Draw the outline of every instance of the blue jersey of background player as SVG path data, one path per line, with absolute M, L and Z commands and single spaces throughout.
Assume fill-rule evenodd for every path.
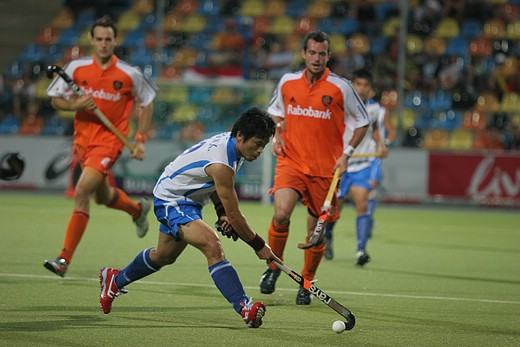
M 370 99 L 372 91 L 372 75 L 368 70 L 362 69 L 354 72 L 352 83 L 356 91 L 360 97 L 365 103 L 371 125 L 360 144 L 357 147 L 352 158 L 349 162 L 349 166 L 346 172 L 341 176 L 340 187 L 338 197 L 339 209 L 348 197 L 354 204 L 357 212 L 356 223 L 357 244 L 356 251 L 356 264 L 362 266 L 368 262 L 370 258 L 366 250 L 371 228 L 371 217 L 369 213 L 368 203 L 369 193 L 373 188 L 370 182 L 372 171 L 372 160 L 369 156 L 363 157 L 356 157 L 355 154 L 377 153 L 379 157 L 388 155 L 386 146 L 379 136 L 378 127 L 378 119 L 381 106 L 375 101 Z M 325 227 L 325 236 L 326 248 L 325 257 L 332 260 L 332 232 L 335 222 L 329 222 Z M 352 131 L 348 128 L 345 132 L 346 137 L 343 141 L 348 141 Z
M 216 231 L 202 220 L 202 207 L 212 201 L 218 216 L 217 222 L 225 235 L 236 239 L 240 238 L 250 245 L 260 259 L 280 261 L 260 236 L 253 231 L 239 209 L 238 198 L 234 187 L 236 173 L 244 160 L 251 161 L 257 159 L 275 132 L 275 123 L 266 112 L 257 108 L 251 108 L 239 117 L 230 132 L 220 134 L 203 141 L 186 150 L 165 168 L 154 189 L 154 211 L 159 223 L 159 239 L 157 247 L 147 249 L 138 254 L 124 269 L 102 268 L 100 272 L 101 291 L 100 302 L 104 313 L 110 313 L 113 300 L 120 294 L 126 292 L 125 286 L 157 271 L 163 266 L 174 263 L 187 246 L 191 245 L 201 251 L 207 259 L 209 272 L 216 286 L 237 312 L 242 316 L 248 327 L 256 328 L 260 326 L 266 309 L 264 304 L 260 302 L 253 303 L 246 295 L 238 276 L 231 264 L 226 260 L 222 246 Z

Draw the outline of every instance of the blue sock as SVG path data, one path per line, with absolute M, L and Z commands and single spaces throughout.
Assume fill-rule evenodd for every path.
M 374 222 L 374 215 L 377 203 L 377 200 L 374 198 L 372 198 L 368 200 L 368 213 L 370 216 L 370 221 L 369 236 L 370 238 L 372 234 L 372 230 Z
M 240 314 L 243 307 L 243 303 L 249 301 L 246 295 L 237 273 L 232 266 L 226 259 L 209 267 L 210 274 L 216 286 L 222 294 L 233 306 L 236 312 Z
M 325 226 L 324 235 L 326 239 L 332 240 L 333 236 L 333 229 L 336 222 L 327 222 Z
M 150 254 L 151 248 L 150 248 L 143 251 L 136 256 L 134 260 L 123 269 L 119 273 L 116 277 L 115 282 L 118 288 L 122 288 L 128 284 L 133 282 L 158 271 L 162 268 L 153 263 L 150 258 Z
M 369 237 L 370 219 L 370 215 L 368 214 L 364 214 L 366 215 L 361 215 L 357 217 L 356 221 L 357 241 L 357 251 L 363 250 L 366 249 L 367 242 Z

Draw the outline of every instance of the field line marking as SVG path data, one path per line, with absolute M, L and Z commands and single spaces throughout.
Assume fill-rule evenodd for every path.
M 327 294 L 364 296 L 383 297 L 402 299 L 410 299 L 452 301 L 485 303 L 498 304 L 509 304 L 520 305 L 520 301 L 490 299 L 468 298 L 453 297 L 433 296 L 411 295 L 399 294 L 376 293 L 341 291 L 327 290 Z M 58 281 L 69 281 L 76 280 L 94 282 L 99 282 L 98 278 L 75 277 L 59 278 L 55 276 L 26 274 L 20 274 L 0 273 L 0 277 L 28 278 L 33 279 L 48 279 Z M 172 282 L 161 282 L 155 281 L 141 280 L 131 284 L 170 286 L 191 287 L 214 288 L 214 285 L 192 283 Z M 295 291 L 298 289 L 280 288 L 276 287 L 278 291 Z M 258 286 L 244 286 L 245 289 L 258 289 Z

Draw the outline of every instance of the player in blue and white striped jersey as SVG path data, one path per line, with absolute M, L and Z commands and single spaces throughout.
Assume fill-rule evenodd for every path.
M 237 313 L 241 315 L 248 327 L 255 328 L 259 327 L 266 310 L 265 305 L 260 302 L 253 303 L 246 295 L 237 273 L 226 258 L 217 232 L 202 220 L 202 207 L 210 202 L 214 203 L 217 216 L 218 227 L 223 234 L 236 240 L 240 238 L 250 245 L 260 259 L 281 261 L 259 235 L 252 230 L 239 208 L 238 198 L 235 189 L 236 174 L 244 160 L 252 161 L 258 158 L 275 132 L 275 123 L 266 111 L 255 108 L 251 108 L 240 116 L 230 132 L 223 133 L 202 141 L 186 150 L 167 166 L 154 188 L 154 211 L 159 223 L 159 239 L 157 247 L 144 250 L 124 269 L 103 268 L 100 272 L 101 286 L 100 302 L 104 313 L 110 313 L 113 301 L 120 293 L 126 293 L 125 286 L 157 271 L 163 266 L 174 263 L 187 246 L 191 245 L 201 251 L 207 259 L 209 272 L 216 286 L 225 298 L 230 302 Z
M 340 186 L 338 196 L 338 208 L 340 208 L 348 197 L 354 204 L 357 212 L 356 225 L 357 242 L 356 259 L 356 264 L 362 266 L 370 260 L 370 258 L 366 250 L 371 228 L 371 218 L 368 208 L 368 200 L 369 194 L 372 189 L 370 182 L 372 167 L 372 161 L 370 157 L 355 157 L 355 154 L 377 153 L 380 157 L 385 157 L 388 153 L 386 146 L 379 136 L 378 127 L 378 121 L 379 113 L 381 108 L 380 104 L 370 98 L 372 90 L 372 74 L 367 70 L 362 69 L 354 71 L 352 83 L 356 91 L 365 104 L 371 126 L 370 125 L 363 139 L 354 152 L 353 156 L 349 161 L 349 165 L 347 171 L 341 176 Z M 332 232 L 335 222 L 328 222 L 325 227 L 325 236 L 326 248 L 325 257 L 332 260 Z M 343 140 L 348 142 L 353 131 L 347 126 Z

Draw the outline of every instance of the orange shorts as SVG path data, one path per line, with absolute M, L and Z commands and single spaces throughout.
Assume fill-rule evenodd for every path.
M 95 169 L 100 172 L 106 175 L 109 173 L 111 168 L 121 153 L 118 149 L 107 147 L 85 147 L 75 144 L 73 148 L 74 155 L 80 162 L 82 168 L 86 167 L 90 167 Z
M 323 177 L 311 176 L 305 174 L 293 167 L 288 165 L 278 163 L 275 169 L 274 184 L 268 193 L 273 194 L 277 190 L 283 188 L 291 188 L 298 192 L 301 198 L 301 202 L 306 206 L 313 215 L 318 216 L 320 215 L 322 207 L 327 195 L 330 185 L 332 181 L 332 177 L 328 178 Z M 330 216 L 329 221 L 333 221 L 339 218 L 337 211 L 337 200 L 335 195 L 331 203 L 334 214 Z

